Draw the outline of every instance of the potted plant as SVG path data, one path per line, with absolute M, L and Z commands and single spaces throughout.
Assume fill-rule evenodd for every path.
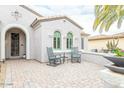
M 117 40 L 113 38 L 112 40 L 107 42 L 106 46 L 108 50 L 108 51 L 112 53 L 114 49 L 115 50 L 117 48 L 119 41 L 119 37 Z
M 124 57 L 124 50 L 120 49 L 121 48 L 117 48 L 113 50 L 113 53 L 115 53 L 117 57 Z

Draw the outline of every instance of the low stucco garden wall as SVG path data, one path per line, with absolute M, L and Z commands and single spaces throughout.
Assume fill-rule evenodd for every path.
M 100 53 L 92 52 L 84 51 L 80 50 L 81 58 L 82 62 L 89 62 L 98 64 L 103 66 L 107 64 L 111 64 L 111 61 L 110 61 L 103 57 L 104 56 L 113 56 L 113 54 L 109 53 Z M 71 56 L 70 52 L 72 51 L 65 51 L 63 52 L 67 54 L 64 55 L 67 56 L 69 61 L 71 60 Z M 54 53 L 59 54 L 60 52 L 60 55 L 63 51 L 54 51 Z
M 102 53 L 88 52 L 81 52 L 82 54 L 82 61 L 91 62 L 101 65 L 111 64 L 112 63 L 103 57 L 104 56 L 111 56 L 113 54 Z

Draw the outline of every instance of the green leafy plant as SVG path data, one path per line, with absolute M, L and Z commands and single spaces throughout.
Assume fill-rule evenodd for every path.
M 117 40 L 113 38 L 112 40 L 107 42 L 106 46 L 110 52 L 111 51 L 112 51 L 116 49 L 118 45 L 119 41 L 119 37 Z
M 115 55 L 120 57 L 124 56 L 124 50 L 123 52 L 120 48 L 116 48 L 118 49 L 113 50 L 113 53 L 117 54 Z

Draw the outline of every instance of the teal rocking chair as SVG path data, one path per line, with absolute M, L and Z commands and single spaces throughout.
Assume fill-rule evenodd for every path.
M 61 56 L 57 55 L 56 56 L 53 52 L 53 49 L 51 47 L 47 47 L 47 51 L 49 63 L 49 65 L 57 65 L 59 61 L 60 64 L 61 62 Z
M 78 50 L 78 47 L 73 47 L 71 50 L 71 62 L 77 62 L 81 63 L 81 55 Z

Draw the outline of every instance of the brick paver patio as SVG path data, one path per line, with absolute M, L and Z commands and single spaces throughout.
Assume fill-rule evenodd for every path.
M 99 74 L 99 70 L 103 69 L 103 67 L 99 66 L 99 65 L 87 62 L 77 63 L 72 63 L 70 62 L 62 64 L 56 67 L 47 66 L 46 63 L 40 63 L 34 60 L 9 60 L 4 63 L 7 65 L 6 72 L 6 76 L 5 83 L 4 87 L 17 88 L 36 88 L 34 87 L 41 88 L 56 88 L 54 87 L 61 88 L 69 88 L 76 87 L 74 88 L 93 87 L 105 87 L 102 80 L 100 78 Z
M 6 69 L 6 64 L 5 64 L 1 62 L 0 63 L 0 87 L 3 87 L 4 85 L 5 80 L 4 82 L 5 79 Z

